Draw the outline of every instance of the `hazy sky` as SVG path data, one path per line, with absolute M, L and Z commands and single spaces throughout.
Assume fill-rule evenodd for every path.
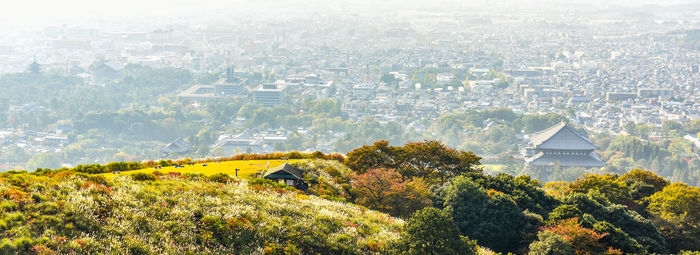
M 422 5 L 434 7 L 442 5 L 449 9 L 450 3 L 471 4 L 478 6 L 491 0 L 327 0 L 23 0 L 17 1 L 5 0 L 0 9 L 0 22 L 7 26 L 24 24 L 45 25 L 55 23 L 70 23 L 89 20 L 112 20 L 127 21 L 131 19 L 184 16 L 191 17 L 205 17 L 218 14 L 249 14 L 269 10 L 275 13 L 302 11 L 318 8 L 314 11 L 324 11 L 324 9 L 341 9 L 346 6 L 376 8 L 387 8 Z M 618 4 L 622 5 L 655 3 L 660 1 L 645 0 L 582 0 L 579 2 L 598 4 Z M 557 3 L 568 3 L 572 0 L 501 0 L 497 3 L 509 2 L 526 3 L 536 2 L 540 4 Z M 671 0 L 675 2 L 690 0 Z

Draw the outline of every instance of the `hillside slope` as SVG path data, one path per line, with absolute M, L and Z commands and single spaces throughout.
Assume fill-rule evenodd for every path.
M 0 228 L 3 238 L 0 244 L 0 253 L 49 253 L 53 251 L 60 253 L 100 253 L 159 254 L 215 253 L 255 254 L 289 252 L 293 253 L 354 254 L 381 253 L 391 241 L 397 239 L 403 222 L 381 213 L 348 204 L 329 201 L 290 190 L 263 184 L 248 185 L 243 181 L 213 182 L 199 176 L 164 175 L 153 181 L 136 181 L 129 175 L 106 180 L 103 176 L 78 174 L 68 171 L 40 175 L 24 173 L 0 173 Z

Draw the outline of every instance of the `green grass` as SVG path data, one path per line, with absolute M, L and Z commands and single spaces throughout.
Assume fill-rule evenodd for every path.
M 292 159 L 290 160 L 243 160 L 218 162 L 209 162 L 206 167 L 201 164 L 196 164 L 191 166 L 187 165 L 183 168 L 176 168 L 172 166 L 164 167 L 161 169 L 149 168 L 130 171 L 124 171 L 118 174 L 110 173 L 106 173 L 101 175 L 112 177 L 122 175 L 128 175 L 139 172 L 150 173 L 157 171 L 162 173 L 177 172 L 184 174 L 187 173 L 199 173 L 207 175 L 210 175 L 218 173 L 223 173 L 235 176 L 236 172 L 235 169 L 239 169 L 238 173 L 238 177 L 245 179 L 249 179 L 253 177 L 262 170 L 267 169 L 267 162 L 270 162 L 270 167 L 274 167 L 286 163 L 291 163 L 299 161 L 301 159 Z

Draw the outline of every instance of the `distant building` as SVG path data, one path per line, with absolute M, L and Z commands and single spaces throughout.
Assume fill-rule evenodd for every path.
M 502 72 L 504 73 L 514 77 L 538 77 L 542 76 L 542 71 L 537 70 L 523 69 L 506 69 Z
M 185 154 L 191 151 L 191 145 L 179 137 L 177 139 L 163 147 L 160 152 L 167 154 L 171 153 L 180 154 Z
M 354 86 L 353 85 L 352 91 L 354 97 L 361 99 L 371 99 L 375 97 L 376 90 L 376 86 L 374 84 L 367 82 L 363 83 L 361 83 Z
M 530 146 L 526 150 L 525 161 L 529 167 L 543 167 L 551 171 L 557 164 L 562 168 L 574 167 L 595 168 L 602 167 L 607 165 L 593 152 L 599 148 L 586 137 L 578 133 L 563 122 L 534 134 L 530 136 Z
M 283 93 L 284 91 L 275 84 L 264 84 L 253 91 L 253 101 L 261 104 L 266 107 L 273 107 L 277 105 L 281 104 L 284 97 Z
M 27 67 L 27 72 L 31 73 L 32 74 L 39 74 L 41 71 L 41 65 L 37 63 L 36 58 L 35 58 L 33 62 Z
M 621 101 L 625 101 L 631 99 L 636 99 L 637 97 L 637 93 L 633 93 L 615 92 L 607 92 L 606 95 L 606 100 L 609 102 Z
M 196 101 L 201 102 L 225 98 L 247 98 L 249 94 L 248 89 L 244 86 L 248 79 L 236 77 L 235 72 L 232 66 L 226 70 L 224 79 L 218 81 L 212 85 L 195 85 L 181 92 L 176 96 L 179 98 L 188 101 Z
M 209 148 L 213 151 L 218 151 L 225 154 L 230 155 L 242 153 L 265 153 L 274 151 L 275 145 L 287 142 L 287 137 L 283 135 L 279 135 L 263 133 L 254 133 L 252 130 L 248 129 L 237 135 L 227 134 L 223 134 L 216 140 L 218 141 Z
M 124 64 L 114 61 L 108 61 L 101 59 L 94 61 L 88 68 L 92 74 L 93 74 L 97 77 L 105 78 L 110 79 L 117 79 L 123 76 L 125 67 Z
M 674 96 L 674 91 L 673 89 L 663 88 L 639 88 L 638 91 L 638 96 L 641 98 L 647 98 Z

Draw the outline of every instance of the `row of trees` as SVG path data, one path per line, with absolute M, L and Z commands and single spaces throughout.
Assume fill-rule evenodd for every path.
M 351 177 L 351 202 L 385 212 L 398 217 L 409 218 L 399 246 L 416 254 L 427 251 L 440 251 L 449 255 L 456 249 L 469 249 L 471 240 L 496 252 L 543 254 L 570 254 L 675 253 L 685 250 L 699 250 L 700 237 L 696 223 L 700 214 L 700 189 L 679 183 L 673 183 L 649 171 L 636 169 L 623 175 L 609 174 L 588 174 L 572 182 L 554 182 L 544 185 L 527 176 L 516 177 L 505 174 L 490 176 L 478 172 L 479 159 L 468 152 L 453 150 L 438 142 L 428 141 L 391 147 L 386 141 L 378 141 L 371 145 L 360 147 L 347 154 L 346 165 L 354 171 Z M 451 229 L 453 224 L 459 232 L 440 233 L 435 229 Z M 438 227 L 425 222 L 426 214 L 434 218 Z

